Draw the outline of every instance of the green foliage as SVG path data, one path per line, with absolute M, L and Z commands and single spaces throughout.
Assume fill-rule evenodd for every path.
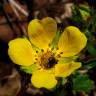
M 91 14 L 91 10 L 89 6 L 90 5 L 84 4 L 79 4 L 81 5 L 74 4 L 73 8 L 72 9 L 72 18 L 71 18 L 75 25 L 76 26 L 80 28 L 83 32 L 88 28 L 87 26 L 90 21 L 91 20 L 87 20 L 89 19 L 91 15 L 89 14 Z
M 61 30 L 57 31 L 55 36 L 50 45 L 51 49 L 57 48 L 58 43 L 61 33 L 60 35 L 60 31 Z
M 65 85 L 67 83 L 67 79 L 63 78 L 62 79 L 62 83 L 61 81 L 62 85 Z
M 74 61 L 79 57 L 77 56 L 73 56 L 69 57 L 65 57 L 59 58 L 61 59 L 57 62 L 60 64 L 68 63 Z
M 96 56 L 96 47 L 95 49 L 94 44 L 90 43 L 87 44 L 87 49 L 90 54 L 91 55 Z
M 83 68 L 89 70 L 95 67 L 96 65 L 96 60 L 92 60 L 83 64 Z
M 87 5 L 83 4 L 80 4 L 79 9 L 80 12 L 83 19 L 84 20 L 86 21 L 90 16 L 91 10 L 90 12 L 90 7 L 86 4 Z
M 82 10 L 84 10 L 86 12 L 91 13 L 90 6 L 89 8 L 88 4 L 84 5 L 86 4 L 80 4 L 79 8 Z
M 72 12 L 72 21 L 77 24 L 77 26 L 83 25 L 83 19 L 78 6 L 76 5 L 74 5 L 72 9 L 73 9 Z
M 76 78 L 73 79 L 73 89 L 76 91 L 84 91 L 88 93 L 89 92 L 94 88 L 94 84 L 92 80 L 89 79 L 88 75 L 77 75 Z
M 31 64 L 33 65 L 26 67 L 28 66 L 24 67 L 26 66 L 21 66 L 20 69 L 25 72 L 29 74 L 32 74 L 35 70 L 36 72 L 37 68 L 36 64 Z

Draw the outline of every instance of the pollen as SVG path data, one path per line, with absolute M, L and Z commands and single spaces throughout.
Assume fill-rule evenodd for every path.
M 39 59 L 40 57 L 39 62 L 40 66 L 45 69 L 48 69 L 54 67 L 55 63 L 56 65 L 58 60 L 56 60 L 54 53 L 52 51 L 48 51 L 46 52 L 42 52 L 44 53 L 40 54 Z

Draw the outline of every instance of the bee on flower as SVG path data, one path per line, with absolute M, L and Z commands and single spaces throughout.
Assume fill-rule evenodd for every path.
M 9 46 L 8 53 L 10 58 L 15 64 L 20 65 L 21 69 L 30 74 L 32 74 L 31 81 L 32 85 L 38 88 L 42 88 L 43 87 L 49 89 L 55 87 L 58 82 L 57 77 L 61 77 L 65 78 L 72 74 L 74 71 L 81 67 L 81 62 L 78 62 L 73 59 L 73 57 L 79 54 L 82 49 L 86 46 L 87 40 L 86 36 L 76 27 L 74 26 L 70 26 L 66 27 L 62 33 L 61 32 L 57 30 L 57 24 L 55 20 L 49 17 L 47 17 L 41 20 L 35 19 L 30 22 L 28 26 L 28 38 L 24 37 L 25 38 L 17 38 L 9 42 Z

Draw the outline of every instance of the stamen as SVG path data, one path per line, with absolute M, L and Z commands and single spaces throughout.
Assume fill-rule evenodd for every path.
M 54 50 L 54 48 L 51 48 L 51 50 Z
M 38 60 L 36 57 L 35 60 Z
M 41 52 L 44 52 L 44 49 L 41 49 Z
M 59 58 L 62 56 L 59 54 L 56 56 Z
M 53 55 L 57 54 L 55 53 L 57 52 L 53 53 Z
M 42 53 L 42 55 L 40 57 L 40 66 L 45 69 L 52 68 L 56 63 L 57 65 L 57 61 L 54 56 L 55 52 L 54 54 L 52 51 L 47 51 L 46 53 Z
M 57 65 L 57 61 L 54 57 L 50 57 L 48 60 L 48 64 L 47 67 L 50 68 L 54 66 L 56 63 Z
M 58 46 L 56 49 L 57 50 L 59 50 Z
M 36 62 L 33 63 L 36 64 Z
M 36 52 L 37 53 L 38 53 L 37 49 Z
M 50 47 L 51 44 L 49 42 L 48 46 Z
M 63 52 L 60 52 L 60 54 L 63 54 Z

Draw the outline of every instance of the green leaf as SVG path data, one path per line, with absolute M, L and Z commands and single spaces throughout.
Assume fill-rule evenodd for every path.
M 81 4 L 80 3 L 79 8 L 89 13 L 91 13 L 91 10 L 89 6 L 85 4 Z
M 87 69 L 88 70 L 89 70 L 96 66 L 96 60 L 93 60 L 89 61 L 85 63 L 83 63 L 83 68 Z
M 77 56 L 73 56 L 71 57 L 61 57 L 59 61 L 57 62 L 60 64 L 68 63 L 74 61 L 79 57 Z
M 92 43 L 88 43 L 87 45 L 87 49 L 90 54 L 94 56 L 96 56 L 96 49 Z
M 39 68 L 35 65 L 37 64 L 33 64 L 30 66 L 26 66 L 28 67 L 22 66 L 20 68 L 21 70 L 29 74 L 31 74 Z
M 74 4 L 74 6 L 72 8 L 72 19 L 75 23 L 80 24 L 84 23 L 83 22 L 83 19 L 78 6 Z
M 67 79 L 66 78 L 62 78 L 62 83 L 61 81 L 62 85 L 65 85 L 67 83 Z
M 94 88 L 94 82 L 93 81 L 89 79 L 88 75 L 77 75 L 76 78 L 73 79 L 73 89 L 76 91 L 84 91 L 88 93 L 89 92 Z
M 84 29 L 84 34 L 88 37 L 89 40 L 92 40 L 93 36 L 92 36 L 92 33 L 90 32 L 87 27 L 86 29 Z M 88 27 L 88 26 L 87 26 Z
M 85 20 L 91 15 L 89 13 L 83 10 L 79 9 L 83 19 Z
M 90 18 L 90 7 L 89 6 L 84 4 L 80 4 L 79 9 L 80 12 L 83 19 L 83 20 L 87 20 L 88 18 L 89 16 Z
M 52 41 L 50 45 L 51 49 L 57 48 L 58 43 L 61 33 L 60 35 L 60 31 L 57 31 L 55 36 Z

